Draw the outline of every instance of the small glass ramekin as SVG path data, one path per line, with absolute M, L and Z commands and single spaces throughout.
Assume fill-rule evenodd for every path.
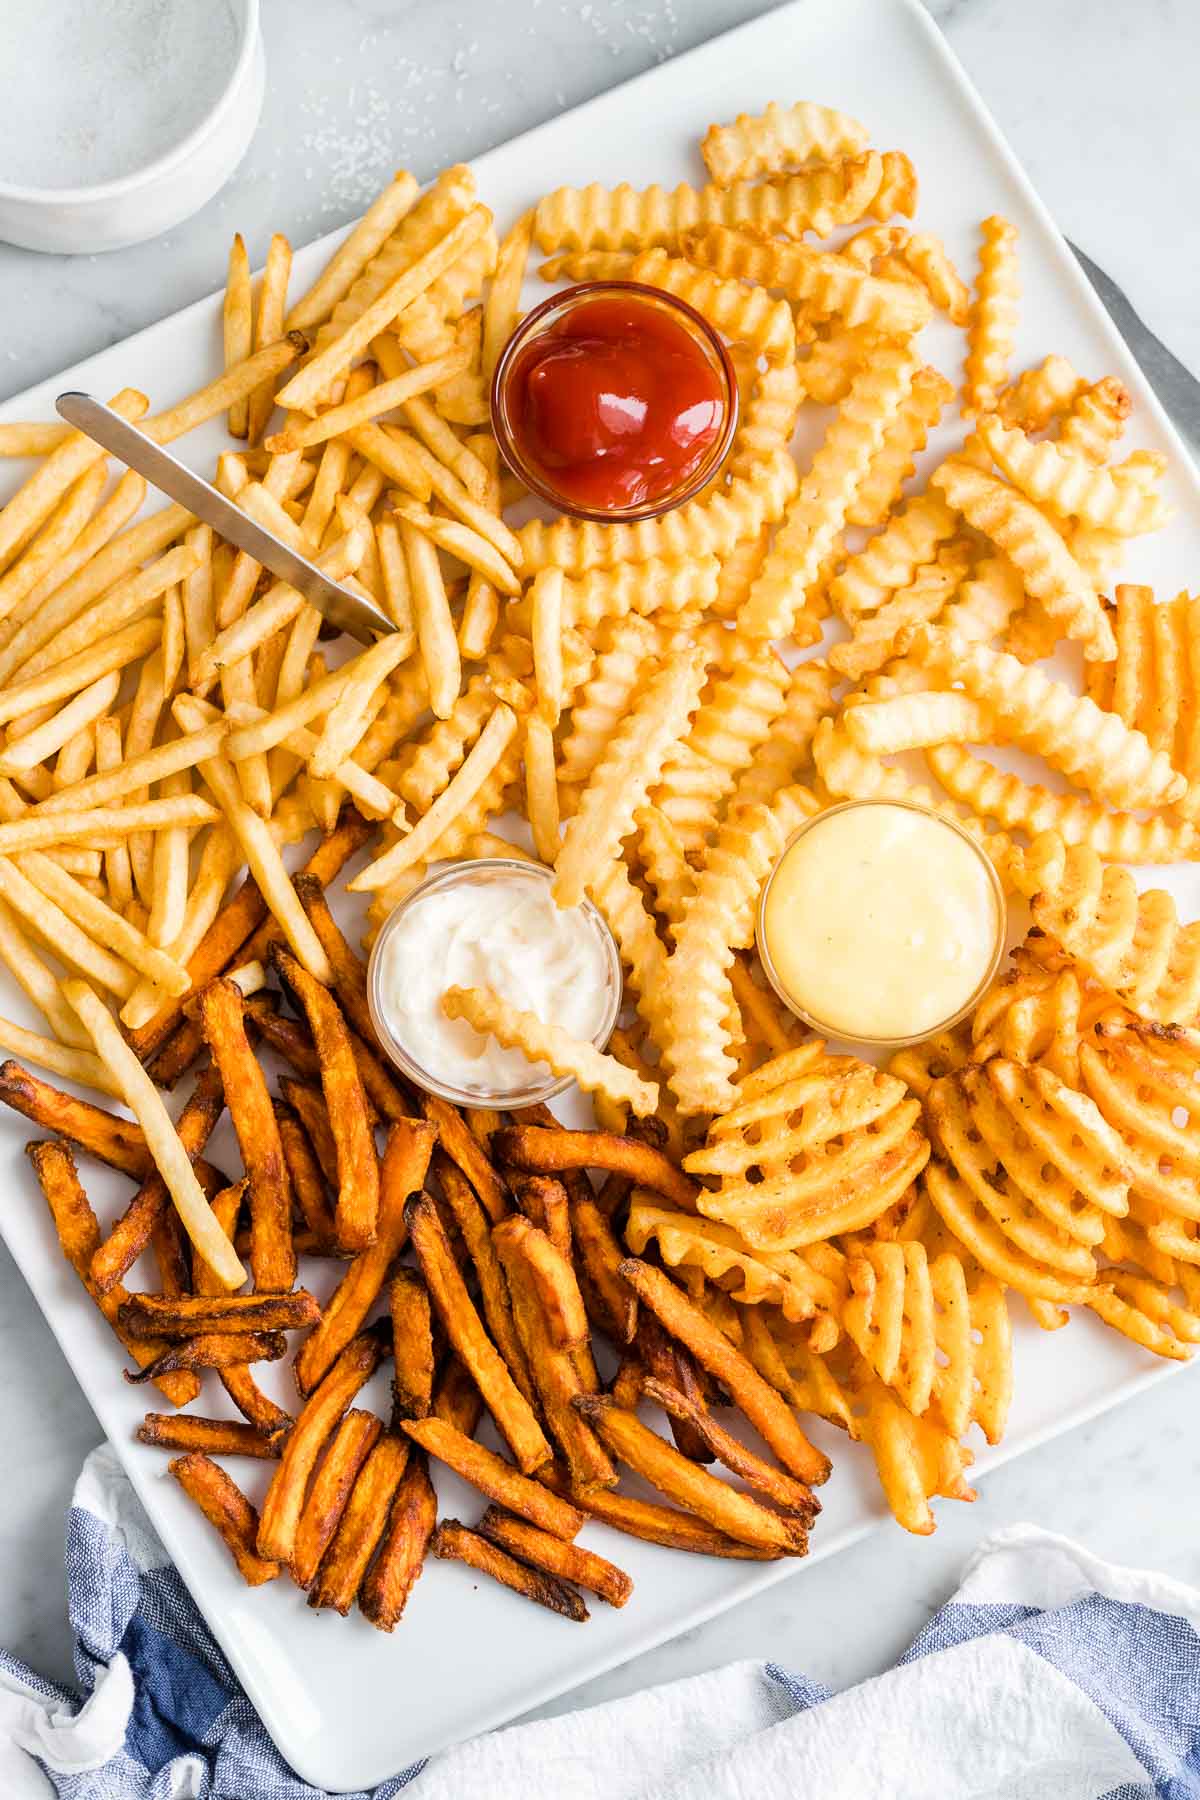
M 994 980 L 1004 956 L 1007 942 L 1007 912 L 1004 888 L 989 857 L 976 840 L 956 821 L 927 806 L 912 801 L 883 798 L 844 801 L 811 817 L 792 835 L 778 857 L 761 889 L 756 915 L 755 934 L 756 946 L 763 970 L 775 993 L 791 1012 L 818 1035 L 871 1046 L 877 1049 L 895 1049 L 924 1041 L 957 1025 L 973 1011 Z M 898 808 L 926 815 L 961 838 L 970 848 L 984 868 L 995 901 L 996 915 L 995 943 L 984 975 L 965 1003 L 952 1014 L 917 1033 L 896 1037 L 853 1034 L 810 1013 L 791 996 L 778 974 L 770 954 L 764 923 L 769 894 L 776 875 L 796 841 L 837 813 L 869 807 Z
M 598 280 L 579 284 L 554 294 L 527 313 L 505 345 L 495 367 L 490 394 L 491 427 L 505 461 L 523 485 L 567 516 L 602 523 L 628 523 L 659 516 L 693 499 L 714 476 L 730 451 L 738 420 L 739 400 L 736 376 L 729 353 L 718 332 L 699 311 L 673 294 L 642 283 L 619 280 Z M 519 429 L 510 409 L 510 377 L 517 357 L 527 345 L 580 303 L 610 296 L 634 296 L 673 316 L 701 348 L 721 381 L 726 418 L 721 432 L 698 469 L 668 495 L 626 507 L 588 508 L 553 487 L 545 472 L 526 459 L 520 446 Z
M 419 1063 L 396 1035 L 388 1018 L 381 991 L 382 950 L 405 913 L 432 892 L 470 882 L 517 877 L 550 885 L 555 872 L 546 866 L 519 858 L 496 857 L 450 863 L 433 873 L 396 906 L 380 929 L 371 952 L 367 972 L 367 1002 L 379 1040 L 398 1069 L 414 1084 L 438 1097 L 460 1105 L 516 1110 L 550 1099 L 568 1089 L 573 1077 L 555 1077 L 514 1090 L 455 1085 Z M 616 1024 L 622 1000 L 623 976 L 619 951 L 608 924 L 593 903 L 585 898 L 576 909 L 600 943 L 606 966 L 603 1018 L 591 1042 L 603 1051 Z

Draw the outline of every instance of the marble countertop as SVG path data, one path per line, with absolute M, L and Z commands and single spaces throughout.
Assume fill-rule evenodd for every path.
M 294 0 L 264 7 L 269 79 L 267 110 L 247 158 L 223 193 L 165 240 L 102 258 L 44 258 L 0 246 L 0 397 L 16 391 L 210 291 L 235 227 L 261 248 L 274 227 L 301 243 L 357 214 L 398 162 L 425 177 L 450 160 L 469 157 L 767 8 L 758 0 L 477 0 Z M 1183 0 L 1124 7 L 1081 0 L 930 0 L 930 7 L 1063 230 L 1121 285 L 1147 324 L 1190 366 L 1200 370 L 1200 229 L 1178 202 L 1195 184 L 1193 78 L 1200 61 L 1200 9 Z M 1186 1415 L 1199 1390 L 1193 1371 L 989 1475 L 974 1507 L 942 1506 L 933 1540 L 902 1540 L 893 1526 L 705 1626 L 566 1695 L 545 1712 L 600 1701 L 743 1656 L 768 1657 L 840 1687 L 886 1667 L 951 1589 L 966 1555 L 985 1533 L 1022 1518 L 1083 1539 L 1097 1553 L 1200 1582 L 1200 1547 L 1194 1527 L 1200 1448 Z M 0 1435 L 9 1472 L 0 1501 L 0 1643 L 52 1678 L 71 1679 L 62 1561 L 63 1514 L 81 1461 L 100 1433 L 35 1304 L 0 1246 Z

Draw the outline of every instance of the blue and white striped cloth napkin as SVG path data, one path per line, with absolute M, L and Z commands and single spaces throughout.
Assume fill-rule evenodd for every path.
M 387 1800 L 404 1790 L 418 1800 L 839 1800 L 1000 1800 L 1189 1800 L 1200 1795 L 1200 1593 L 1162 1576 L 1108 1565 L 1064 1539 L 1021 1525 L 988 1539 L 973 1556 L 960 1587 L 892 1671 L 839 1695 L 767 1663 L 744 1662 L 581 1713 L 498 1732 L 400 1772 L 361 1800 Z M 292 1774 L 272 1744 L 151 1529 L 112 1451 L 105 1446 L 85 1463 L 67 1524 L 67 1571 L 81 1695 L 52 1686 L 0 1651 L 0 1796 L 6 1800 L 319 1800 L 318 1791 Z

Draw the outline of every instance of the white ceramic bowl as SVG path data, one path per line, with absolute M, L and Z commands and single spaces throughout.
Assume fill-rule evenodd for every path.
M 265 88 L 265 67 L 260 22 L 260 0 L 228 0 L 238 26 L 238 43 L 228 81 L 211 110 L 183 140 L 145 167 L 119 179 L 89 187 L 46 189 L 0 183 L 0 239 L 24 248 L 51 253 L 95 253 L 121 248 L 160 235 L 198 211 L 224 184 L 246 152 L 260 117 Z

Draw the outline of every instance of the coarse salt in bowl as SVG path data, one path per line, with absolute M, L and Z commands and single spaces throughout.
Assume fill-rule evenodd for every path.
M 0 238 L 25 248 L 62 253 L 92 253 L 119 248 L 159 235 L 191 215 L 218 191 L 243 157 L 259 120 L 265 84 L 258 0 L 0 0 Z

